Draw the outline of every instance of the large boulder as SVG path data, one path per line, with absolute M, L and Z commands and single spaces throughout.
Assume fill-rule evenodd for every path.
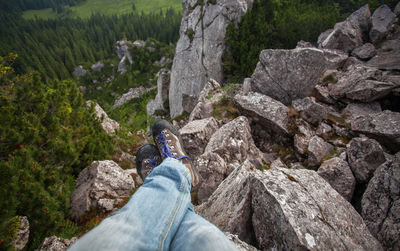
M 317 125 L 327 117 L 329 110 L 329 108 L 323 105 L 316 102 L 313 98 L 308 97 L 301 99 L 297 99 L 292 102 L 293 107 L 296 111 L 300 112 L 300 116 L 306 121 L 314 125 Z
M 396 18 L 396 16 L 387 5 L 381 5 L 380 7 L 375 10 L 371 18 L 372 26 L 372 27 L 369 33 L 370 40 L 374 43 L 377 42 L 383 38 L 387 35 L 388 35 L 391 25 L 395 22 Z
M 75 189 L 72 193 L 70 203 L 72 219 L 79 221 L 84 215 L 92 210 L 99 210 L 105 212 L 110 212 L 116 208 L 119 204 L 128 198 L 131 194 L 132 189 L 135 187 L 134 182 L 131 176 L 124 172 L 125 171 L 113 161 L 109 160 L 102 161 L 95 161 L 88 167 L 82 170 L 79 175 L 77 180 Z
M 158 78 L 157 81 L 157 93 L 155 99 L 149 101 L 146 108 L 147 109 L 147 113 L 148 115 L 152 115 L 154 114 L 156 110 L 166 110 L 165 103 L 168 99 L 168 93 L 170 82 L 170 72 L 168 69 L 162 68 L 157 74 Z
M 219 126 L 217 121 L 214 117 L 210 117 L 205 119 L 192 121 L 179 130 L 186 152 L 189 156 L 194 157 L 198 156 L 202 154 L 212 135 L 218 130 Z
M 220 85 L 216 80 L 210 79 L 204 87 L 202 91 L 200 93 L 195 106 L 189 116 L 189 121 L 191 121 L 206 118 L 211 117 L 213 112 L 214 106 L 221 98 L 223 96 L 223 92 Z
M 132 48 L 132 42 L 131 42 L 127 40 L 116 41 L 116 53 L 119 59 L 121 59 L 125 57 L 128 59 L 130 64 L 134 63 L 133 62 L 131 55 L 129 51 L 130 48 Z
M 374 102 L 370 103 L 351 103 L 349 104 L 343 109 L 342 114 L 346 117 L 346 121 L 350 121 L 360 116 L 376 113 L 378 113 L 382 112 L 381 105 L 377 102 Z
M 94 64 L 91 66 L 92 71 L 96 72 L 101 70 L 104 66 L 104 63 L 100 62 L 98 62 Z
M 338 157 L 334 157 L 334 158 L 324 161 L 317 171 L 318 174 L 323 178 L 340 194 L 348 201 L 350 202 L 352 198 L 355 189 L 356 181 L 352 172 L 347 162 Z
M 241 241 L 237 235 L 230 234 L 226 234 L 229 240 L 231 240 L 235 245 L 238 250 L 239 251 L 256 251 L 259 250 L 254 247 L 243 241 Z
M 130 88 L 128 92 L 123 94 L 122 96 L 115 100 L 113 107 L 114 109 L 122 105 L 132 99 L 141 97 L 145 92 L 147 92 L 153 88 L 146 88 L 142 86 L 135 88 Z
M 241 114 L 251 117 L 264 126 L 269 129 L 276 133 L 285 135 L 290 134 L 287 127 L 288 121 L 288 116 L 289 108 L 284 105 L 280 102 L 260 93 L 250 92 L 246 95 L 240 94 L 235 95 L 234 101 L 239 110 Z
M 235 169 L 220 185 L 208 200 L 196 208 L 196 212 L 214 224 L 223 231 L 232 233 L 238 235 L 239 238 L 249 243 L 255 243 L 255 238 L 254 233 L 251 227 L 251 203 L 250 174 L 253 165 L 249 161 L 245 161 L 242 165 Z
M 324 139 L 318 136 L 314 136 L 309 140 L 308 149 L 308 165 L 311 167 L 319 167 L 323 159 L 329 155 L 334 149 L 334 148 L 331 144 L 327 143 Z
M 338 49 L 347 52 L 351 52 L 355 48 L 360 47 L 363 43 L 363 38 L 364 34 L 368 31 L 368 25 L 371 14 L 368 5 L 365 5 L 355 12 L 353 13 L 344 21 L 336 24 L 333 30 L 328 31 L 321 34 L 318 40 L 318 44 L 320 48 Z
M 294 146 L 296 151 L 301 154 L 304 155 L 308 152 L 308 147 L 310 140 L 314 135 L 315 137 L 315 132 L 308 123 L 307 123 L 303 121 L 298 121 L 297 123 L 296 121 L 297 128 L 298 130 L 294 137 Z
M 362 219 L 352 206 L 323 179 L 314 171 L 302 169 L 296 170 L 281 168 L 273 168 L 264 172 L 256 170 L 251 177 L 252 205 L 253 213 L 252 220 L 259 248 L 267 250 L 383 250 L 377 240 L 371 235 Z
M 119 123 L 114 120 L 110 119 L 103 109 L 96 103 L 95 104 L 94 111 L 96 115 L 96 116 L 100 121 L 103 129 L 110 135 L 114 134 L 116 130 L 119 130 L 120 128 Z M 93 105 L 92 104 L 92 101 L 88 100 L 86 104 L 89 106 Z
M 246 117 L 241 116 L 224 125 L 213 134 L 203 153 L 194 163 L 197 167 L 204 181 L 200 185 L 198 193 L 198 198 L 200 203 L 205 201 L 215 190 L 222 181 L 237 167 L 241 165 L 244 161 L 249 160 L 256 168 L 261 168 L 265 160 L 263 154 L 255 145 L 252 137 L 251 130 L 248 120 Z
M 38 249 L 38 251 L 63 251 L 67 250 L 67 248 L 73 244 L 77 239 L 78 238 L 74 237 L 68 240 L 69 239 L 66 239 L 54 236 L 52 236 L 45 238 L 45 239 Z
M 348 56 L 342 52 L 329 50 L 324 50 L 313 48 L 298 48 L 291 50 L 279 50 L 271 49 L 263 50 L 260 54 L 260 58 L 256 68 L 251 78 L 252 82 L 252 90 L 266 95 L 287 105 L 291 104 L 292 100 L 306 97 L 310 95 L 320 76 L 328 69 L 335 69 L 339 67 L 344 63 Z
M 74 70 L 73 75 L 76 77 L 81 77 L 86 75 L 87 74 L 87 70 L 84 69 L 82 65 L 77 66 Z
M 373 175 L 375 171 L 381 164 L 385 162 L 385 157 L 384 152 L 382 148 L 379 143 L 375 140 L 367 138 L 358 138 L 353 138 L 350 142 L 346 151 L 349 164 L 352 171 L 358 183 L 367 183 Z
M 208 79 L 212 78 L 219 82 L 223 81 L 223 71 L 222 56 L 225 50 L 225 40 L 226 28 L 230 22 L 238 22 L 240 19 L 252 5 L 253 0 L 224 0 L 206 1 L 184 0 L 182 4 L 183 6 L 183 15 L 180 30 L 180 37 L 177 43 L 176 50 L 171 75 L 171 83 L 169 95 L 171 118 L 180 115 L 183 111 L 183 95 L 191 96 L 196 99 L 206 83 Z
M 382 98 L 390 94 L 392 90 L 399 86 L 388 75 L 384 75 L 382 71 L 378 70 L 377 68 L 359 65 L 349 66 L 347 71 L 339 76 L 338 82 L 330 85 L 330 96 L 337 100 L 340 100 L 346 102 L 351 102 L 355 101 L 368 103 Z
M 400 215 L 400 153 L 397 153 L 392 161 L 385 162 L 377 169 L 364 194 L 361 202 L 362 216 L 371 233 L 378 239 L 387 250 L 400 250 L 400 221 L 399 223 Z
M 29 222 L 27 217 L 25 216 L 23 216 L 19 218 L 18 227 L 14 238 L 11 243 L 15 250 L 23 250 L 29 239 L 30 230 L 29 229 Z
M 365 134 L 370 137 L 375 139 L 390 150 L 396 152 L 400 150 L 400 113 L 385 110 L 384 112 L 376 113 L 360 116 L 355 119 L 351 121 L 351 129 L 356 132 Z
M 367 60 L 371 58 L 377 54 L 376 50 L 373 44 L 369 43 L 367 43 L 363 45 L 359 47 L 358 47 L 352 51 L 352 55 L 362 60 Z

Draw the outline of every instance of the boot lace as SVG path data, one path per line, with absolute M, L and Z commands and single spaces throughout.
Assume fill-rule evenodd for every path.
M 160 133 L 157 137 L 158 141 L 159 140 L 162 152 L 161 154 L 166 158 L 167 157 L 173 158 L 179 160 L 186 158 L 191 159 L 189 156 L 183 155 L 179 157 L 177 157 L 172 153 L 170 148 L 168 145 L 168 141 L 165 137 L 163 133 Z

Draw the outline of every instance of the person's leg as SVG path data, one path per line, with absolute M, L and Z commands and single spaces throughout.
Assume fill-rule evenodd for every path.
M 104 220 L 96 227 L 87 233 L 67 250 L 168 250 L 171 242 L 188 208 L 191 204 L 190 199 L 191 181 L 188 169 L 178 160 L 166 158 L 163 163 L 154 169 L 145 180 L 144 184 L 137 190 L 128 203 L 116 214 Z
M 193 206 L 191 205 L 188 209 L 172 241 L 170 248 L 171 251 L 210 251 L 214 250 L 223 251 L 230 251 L 237 250 L 233 242 L 228 239 L 223 232 L 220 231 L 216 226 L 212 224 L 202 217 L 197 214 L 193 211 Z

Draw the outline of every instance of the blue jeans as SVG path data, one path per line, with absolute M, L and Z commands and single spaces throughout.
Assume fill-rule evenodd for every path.
M 188 250 L 192 251 L 201 250 L 236 250 L 234 244 L 215 226 L 194 212 L 190 194 L 191 186 L 191 178 L 188 170 L 181 162 L 171 158 L 167 158 L 149 174 L 144 183 L 135 193 L 127 204 L 114 215 L 105 219 L 96 227 L 84 235 L 68 249 L 69 251 L 78 250 Z

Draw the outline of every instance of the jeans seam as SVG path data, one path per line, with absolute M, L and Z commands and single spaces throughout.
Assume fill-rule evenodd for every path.
M 180 189 L 180 194 L 178 199 L 173 210 L 171 215 L 170 216 L 166 227 L 162 234 L 161 238 L 160 238 L 158 250 L 162 251 L 163 250 L 164 242 L 168 233 L 170 230 L 175 217 L 178 211 L 179 206 L 182 202 L 184 193 L 185 193 L 186 183 L 188 183 L 183 180 L 183 184 L 182 182 L 179 191 Z M 184 179 L 185 179 L 186 179 L 186 175 L 188 174 L 188 170 L 185 170 L 184 174 L 183 172 Z

